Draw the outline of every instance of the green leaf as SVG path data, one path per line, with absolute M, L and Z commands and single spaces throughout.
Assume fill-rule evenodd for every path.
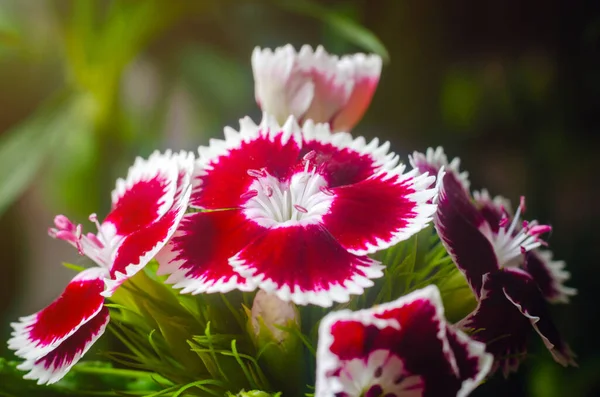
M 10 130 L 3 133 L 0 137 L 0 216 L 14 200 L 18 198 L 28 186 L 49 154 L 53 152 L 66 134 L 75 128 L 82 119 L 82 107 L 83 103 L 78 97 L 68 93 L 61 93 L 40 107 L 35 113 L 22 123 Z
M 389 62 L 389 53 L 383 44 L 374 33 L 347 17 L 325 7 L 315 1 L 307 0 L 276 0 L 275 4 L 286 10 L 318 19 L 328 25 L 342 37 L 367 51 L 379 54 L 385 63 Z

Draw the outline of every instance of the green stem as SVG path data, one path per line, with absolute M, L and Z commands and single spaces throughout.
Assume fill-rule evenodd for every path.
M 156 373 L 144 371 L 134 370 L 129 369 L 107 368 L 100 368 L 81 366 L 74 366 L 72 371 L 83 373 L 103 375 L 108 375 L 120 377 L 128 377 L 133 378 L 150 377 L 165 382 L 172 383 Z

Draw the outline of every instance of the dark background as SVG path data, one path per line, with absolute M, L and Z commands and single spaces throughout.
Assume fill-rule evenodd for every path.
M 56 127 L 68 131 L 40 157 L 41 170 L 24 183 L 25 190 L 0 218 L 0 244 L 3 274 L 0 278 L 0 334 L 7 335 L 9 320 L 39 309 L 55 297 L 73 274 L 58 263 L 79 260 L 71 248 L 44 236 L 55 213 L 65 213 L 82 220 L 93 211 L 104 215 L 115 176 L 122 175 L 133 158 L 164 147 L 192 149 L 248 113 L 258 121 L 249 59 L 253 46 L 274 47 L 285 43 L 323 45 L 332 52 L 341 53 L 370 50 L 357 44 L 363 36 L 344 33 L 331 15 L 339 15 L 374 32 L 390 54 L 370 109 L 353 134 L 388 139 L 405 160 L 410 152 L 441 144 L 449 155 L 461 157 L 463 168 L 470 172 L 473 188 L 486 188 L 515 202 L 522 193 L 528 197 L 528 218 L 550 223 L 554 229 L 549 242 L 557 258 L 566 260 L 573 279 L 567 284 L 580 290 L 570 304 L 552 307 L 556 322 L 578 356 L 579 368 L 564 369 L 554 363 L 538 338 L 532 341 L 532 355 L 518 373 L 505 380 L 497 375 L 473 395 L 591 396 L 600 394 L 600 353 L 597 287 L 600 208 L 598 199 L 600 79 L 600 1 L 402 1 L 310 1 L 294 7 L 290 1 L 173 2 L 169 11 L 156 1 L 139 25 L 149 31 L 140 45 L 126 47 L 123 34 L 106 34 L 121 14 L 123 32 L 132 32 L 136 25 L 128 20 L 133 1 L 83 1 L 91 10 L 79 10 L 69 1 L 1 0 L 0 9 L 0 139 L 38 117 L 38 109 L 59 91 L 90 99 L 89 112 L 79 112 L 76 122 L 68 121 Z M 4 171 L 24 166 L 38 152 L 33 141 L 15 163 L 0 158 Z M 80 58 L 74 48 L 85 48 L 86 55 Z M 60 118 L 65 109 L 57 107 L 53 115 Z M 92 15 L 90 19 L 72 17 L 79 14 Z

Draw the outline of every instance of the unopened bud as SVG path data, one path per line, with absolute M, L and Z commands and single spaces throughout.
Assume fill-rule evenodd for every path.
M 282 394 L 280 393 L 273 394 L 262 391 L 256 390 L 246 391 L 242 390 L 242 391 L 235 395 L 229 392 L 227 393 L 227 397 L 278 397 Z
M 291 302 L 285 302 L 273 294 L 260 290 L 256 294 L 251 310 L 245 309 L 248 316 L 247 328 L 257 350 L 261 352 L 260 362 L 266 367 L 274 387 L 285 395 L 292 395 L 302 388 L 303 382 L 302 344 L 299 312 L 296 306 Z
M 251 314 L 252 328 L 256 337 L 260 336 L 262 325 L 270 331 L 274 339 L 279 343 L 283 341 L 286 337 L 287 332 L 277 327 L 299 327 L 299 315 L 297 309 L 293 303 L 283 301 L 276 296 L 268 293 L 263 290 L 259 290 L 256 295 L 252 307 Z

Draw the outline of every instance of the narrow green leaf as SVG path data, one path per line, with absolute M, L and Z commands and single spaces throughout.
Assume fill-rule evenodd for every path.
M 27 187 L 34 177 L 47 156 L 55 150 L 56 146 L 67 133 L 77 128 L 79 124 L 84 118 L 79 98 L 67 93 L 61 93 L 40 107 L 35 113 L 22 123 L 0 135 L 0 216 L 16 198 L 18 198 Z
M 315 1 L 309 0 L 275 0 L 275 4 L 288 11 L 308 16 L 320 20 L 328 25 L 342 37 L 367 51 L 378 54 L 386 63 L 389 62 L 389 53 L 383 44 L 374 33 L 347 17 L 329 9 Z

